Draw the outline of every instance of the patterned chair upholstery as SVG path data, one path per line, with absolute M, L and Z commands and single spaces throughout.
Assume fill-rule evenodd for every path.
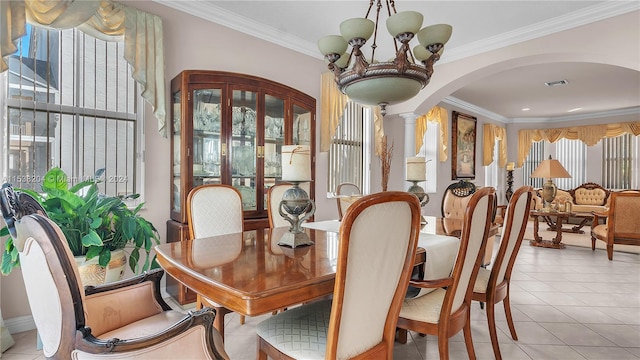
M 238 190 L 231 186 L 219 184 L 197 186 L 191 190 L 187 197 L 187 214 L 190 239 L 201 238 L 243 232 L 243 211 L 241 194 Z M 202 297 L 198 294 L 196 300 L 196 308 L 212 307 L 217 311 L 216 326 L 224 340 L 224 316 L 230 311 L 209 299 Z M 240 316 L 240 323 L 244 324 L 244 316 Z M 196 248 L 193 253 L 198 253 Z
M 340 197 L 336 198 L 338 211 L 338 219 L 341 220 L 347 210 L 357 198 L 361 197 L 362 194 L 361 191 L 357 185 L 352 183 L 342 183 L 338 185 L 336 190 L 336 194 Z
M 415 196 L 405 192 L 388 191 L 365 196 L 354 203 L 343 219 L 341 226 L 333 300 L 320 301 L 287 310 L 258 324 L 258 359 L 266 360 L 268 355 L 274 359 L 392 359 L 396 325 L 401 304 L 406 292 L 414 260 L 420 226 L 420 207 Z M 385 266 L 371 266 L 383 262 Z M 286 334 L 301 334 L 301 336 L 290 336 Z
M 526 186 L 517 189 L 511 198 L 505 214 L 500 246 L 491 270 L 480 268 L 473 290 L 472 299 L 487 304 L 486 310 L 491 341 L 496 359 L 501 360 L 501 355 L 497 336 L 494 307 L 496 303 L 503 301 L 507 322 L 513 339 L 518 340 L 512 317 L 509 298 L 510 280 L 511 274 L 527 225 L 530 209 L 530 205 L 533 194 L 533 188 Z
M 406 331 L 410 330 L 425 334 L 437 336 L 440 359 L 445 360 L 449 359 L 448 341 L 450 337 L 463 330 L 469 359 L 475 359 L 475 354 L 471 337 L 470 316 L 470 305 L 473 287 L 481 264 L 490 227 L 495 204 L 495 192 L 493 188 L 487 187 L 477 191 L 471 196 L 465 212 L 463 231 L 460 241 L 460 247 L 451 276 L 446 278 L 434 280 L 411 280 L 410 284 L 416 287 L 437 289 L 421 297 L 405 299 L 402 308 L 398 322 L 400 343 L 406 343 Z
M 606 217 L 606 223 L 593 227 L 591 232 L 592 250 L 595 250 L 595 246 L 596 240 L 604 241 L 606 244 L 608 259 L 613 261 L 613 250 L 614 244 L 620 244 L 640 246 L 640 221 L 638 221 L 638 214 L 640 214 L 640 191 L 622 191 L 611 193 L 610 207 L 606 213 L 598 213 L 594 212 L 593 224 L 598 224 L 601 217 Z
M 267 205 L 269 225 L 270 228 L 288 226 L 291 224 L 281 216 L 279 212 L 280 203 L 284 194 L 286 190 L 292 187 L 292 185 L 287 183 L 280 183 L 282 184 L 277 184 L 269 188 L 267 195 Z M 310 197 L 310 182 L 306 182 L 299 185 Z
M 190 358 L 205 359 L 229 359 L 223 348 L 221 337 L 212 326 L 215 312 L 209 308 L 186 314 L 171 309 L 160 296 L 160 279 L 164 273 L 160 268 L 123 281 L 82 289 L 78 271 L 64 235 L 56 224 L 40 214 L 23 215 L 18 209 L 25 209 L 15 201 L 19 198 L 10 194 L 14 191 L 4 186 L 0 195 L 3 216 L 11 228 L 12 240 L 19 252 L 22 273 L 32 315 L 43 345 L 43 354 L 46 358 L 61 359 L 129 359 L 133 358 L 164 359 Z

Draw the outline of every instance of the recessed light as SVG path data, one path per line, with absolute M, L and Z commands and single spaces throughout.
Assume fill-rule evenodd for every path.
M 530 108 L 522 108 L 522 111 L 530 111 Z
M 544 83 L 545 85 L 550 87 L 557 86 L 565 85 L 569 83 L 568 80 L 564 79 L 562 80 L 561 80 L 546 82 Z
M 580 107 L 576 108 L 574 108 L 567 111 L 568 112 L 573 112 L 583 109 Z

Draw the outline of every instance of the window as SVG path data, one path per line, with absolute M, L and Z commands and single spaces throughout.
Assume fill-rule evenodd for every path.
M 332 194 L 335 193 L 337 186 L 344 182 L 356 183 L 363 193 L 368 193 L 369 187 L 369 182 L 370 152 L 365 149 L 370 149 L 370 143 L 371 125 L 373 122 L 373 114 L 370 108 L 362 106 L 353 102 L 349 101 L 346 106 L 339 124 L 330 145 L 329 154 L 328 192 Z
M 586 144 L 579 140 L 570 140 L 562 138 L 556 144 L 556 158 L 563 166 L 571 176 L 571 178 L 559 178 L 553 180 L 559 189 L 572 189 L 577 187 L 586 182 Z
M 613 138 L 604 138 L 602 141 L 603 148 L 602 155 L 602 186 L 611 189 L 627 189 L 636 188 L 638 185 L 633 183 L 634 176 L 637 177 L 633 170 L 638 169 L 637 162 L 635 167 L 633 163 L 638 161 L 637 159 L 638 147 L 638 137 L 630 134 L 626 134 Z
M 531 178 L 530 176 L 537 167 L 544 159 L 544 141 L 537 142 L 533 142 L 531 146 L 529 154 L 525 160 L 523 164 L 522 172 L 524 177 L 523 184 L 531 186 L 535 188 L 542 188 L 544 179 L 538 178 Z
M 9 58 L 9 70 L 3 74 L 5 86 L 0 86 L 0 97 L 7 112 L 7 122 L 2 124 L 3 134 L 2 148 L 4 155 L 2 173 L 4 180 L 22 188 L 39 189 L 44 174 L 53 167 L 61 167 L 74 183 L 88 179 L 99 169 L 106 169 L 100 190 L 110 195 L 121 195 L 141 192 L 141 177 L 142 122 L 138 107 L 141 101 L 129 66 L 123 57 L 124 42 L 105 42 L 87 35 L 76 29 L 50 30 L 27 25 L 27 34 L 20 40 L 18 53 Z

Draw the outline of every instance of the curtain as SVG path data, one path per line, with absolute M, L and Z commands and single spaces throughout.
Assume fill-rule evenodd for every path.
M 134 79 L 141 86 L 143 98 L 150 103 L 158 123 L 158 131 L 166 138 L 166 116 L 163 37 L 162 18 L 107 0 L 29 0 L 14 0 L 12 1 L 0 1 L 0 72 L 7 70 L 7 65 L 4 59 L 17 51 L 16 45 L 19 38 L 25 34 L 26 22 L 53 29 L 63 29 L 77 27 L 92 36 L 108 41 L 125 41 L 125 59 L 132 66 Z
M 415 152 L 418 153 L 423 144 L 424 135 L 427 130 L 427 122 L 433 122 L 440 125 L 440 135 L 441 145 L 439 153 L 439 161 L 444 163 L 447 159 L 448 141 L 448 111 L 444 108 L 437 106 L 435 106 L 425 114 L 416 119 L 415 142 L 416 147 Z
M 631 122 L 607 124 L 548 129 L 538 129 L 520 130 L 518 134 L 518 152 L 517 167 L 521 167 L 528 154 L 532 142 L 544 140 L 551 143 L 555 142 L 563 138 L 574 140 L 580 140 L 588 146 L 592 146 L 596 144 L 603 138 L 616 137 L 626 133 L 632 134 L 636 136 L 640 135 L 640 121 Z
M 500 141 L 499 147 L 498 164 L 499 167 L 505 167 L 507 160 L 507 149 L 506 128 L 493 124 L 484 124 L 483 129 L 483 166 L 488 166 L 494 161 L 493 157 L 495 146 L 495 141 L 498 140 Z
M 326 72 L 321 75 L 321 104 L 322 102 L 320 122 L 321 123 L 320 146 L 320 151 L 325 152 L 329 151 L 330 145 L 340 121 L 343 112 L 349 98 L 340 91 L 335 84 L 333 72 Z

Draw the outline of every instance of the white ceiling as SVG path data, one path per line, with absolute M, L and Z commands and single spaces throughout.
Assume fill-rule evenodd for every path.
M 481 79 L 454 92 L 450 97 L 458 104 L 468 104 L 508 120 L 527 118 L 546 119 L 640 107 L 640 72 L 609 65 L 565 62 L 523 67 L 507 71 Z M 640 9 L 640 1 L 396 1 L 396 11 L 414 10 L 424 14 L 424 26 L 439 23 L 451 24 L 454 30 L 440 63 L 451 61 L 515 43 Z M 212 1 L 154 0 L 160 3 L 315 57 L 321 58 L 315 42 L 324 35 L 339 34 L 339 23 L 348 18 L 365 16 L 369 1 L 354 1 Z M 381 25 L 375 58 L 387 59 L 393 56 L 391 38 Z M 543 83 L 567 79 L 568 85 L 549 88 Z M 381 15 L 382 22 L 386 20 L 386 15 Z

